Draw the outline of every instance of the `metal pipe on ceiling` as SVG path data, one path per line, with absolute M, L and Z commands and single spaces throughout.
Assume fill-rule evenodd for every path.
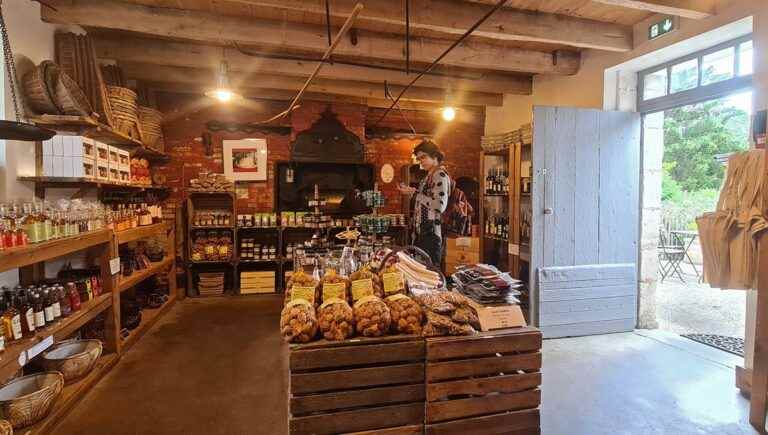
M 462 42 L 481 25 L 494 13 L 506 4 L 509 0 L 501 0 L 471 27 L 428 66 L 424 71 L 420 73 L 404 87 L 391 105 L 373 126 L 374 128 L 387 116 L 402 97 L 421 77 L 430 71 L 447 55 L 457 46 Z
M 405 46 L 406 68 L 406 75 L 410 74 L 410 0 L 405 0 Z

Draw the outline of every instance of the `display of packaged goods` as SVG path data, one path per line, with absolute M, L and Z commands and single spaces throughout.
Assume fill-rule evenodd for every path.
M 232 260 L 233 246 L 232 237 L 230 231 L 195 231 L 192 235 L 190 247 L 191 260 L 194 262 L 227 262 Z
M 214 273 L 200 273 L 198 279 L 198 292 L 200 296 L 216 296 L 224 294 L 225 277 L 223 272 L 216 272 Z
M 232 223 L 232 215 L 230 211 L 224 210 L 195 210 L 193 216 L 192 225 L 195 227 L 220 227 L 224 226 L 229 227 Z
M 277 227 L 278 225 L 277 215 L 274 213 L 259 213 L 255 214 L 237 214 L 237 223 L 240 228 L 256 227 Z

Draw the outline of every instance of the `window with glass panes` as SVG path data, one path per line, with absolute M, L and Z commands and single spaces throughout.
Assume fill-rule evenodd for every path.
M 648 113 L 722 97 L 751 87 L 753 68 L 753 48 L 752 35 L 748 35 L 646 70 L 639 73 L 638 92 L 638 111 Z

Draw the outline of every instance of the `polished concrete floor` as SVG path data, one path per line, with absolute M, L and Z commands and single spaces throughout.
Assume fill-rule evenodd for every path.
M 77 407 L 54 433 L 60 434 L 247 434 L 286 435 L 286 357 L 278 333 L 280 299 L 267 297 L 244 297 L 240 298 L 188 299 L 176 305 L 118 364 Z M 544 349 L 542 431 L 543 435 L 612 435 L 623 434 L 656 435 L 715 434 L 722 435 L 754 433 L 748 425 L 748 403 L 733 386 L 733 364 L 739 362 L 730 355 L 669 334 L 648 332 L 545 341 Z

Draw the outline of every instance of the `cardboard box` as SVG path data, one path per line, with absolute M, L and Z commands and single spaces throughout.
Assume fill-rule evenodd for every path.
M 475 252 L 479 253 L 480 245 L 480 241 L 478 237 L 461 237 L 457 238 L 447 238 L 446 248 L 448 252 L 452 251 Z
M 97 171 L 96 174 L 96 178 L 99 180 L 109 180 L 109 171 L 108 162 L 106 161 L 97 160 L 96 167 Z
M 127 150 L 118 149 L 118 157 L 119 161 L 118 163 L 121 170 L 126 169 L 126 170 L 130 170 L 130 154 Z
M 91 159 L 86 159 L 88 160 L 83 160 L 82 164 L 83 170 L 83 178 L 96 179 L 96 165 L 95 160 Z
M 64 157 L 64 136 L 56 135 L 51 139 L 52 143 L 52 155 Z
M 104 164 L 108 166 L 109 162 L 109 146 L 100 142 L 96 142 L 96 154 L 97 152 L 96 158 L 98 164 Z
M 119 156 L 121 150 L 114 146 L 109 145 L 108 148 L 109 164 L 110 168 L 115 167 L 113 168 L 118 169 L 120 165 L 120 160 Z
M 521 327 L 527 326 L 523 313 L 519 305 L 515 304 L 482 305 L 470 299 L 470 303 L 477 312 L 482 332 L 498 329 Z

